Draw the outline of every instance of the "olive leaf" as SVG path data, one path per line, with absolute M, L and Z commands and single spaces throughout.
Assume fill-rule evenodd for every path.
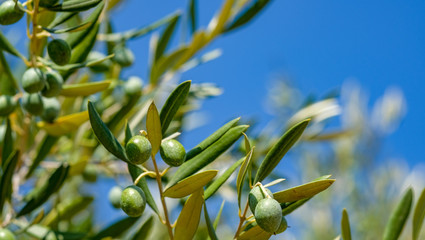
M 13 75 L 6 59 L 4 56 L 3 51 L 0 51 L 0 93 L 3 94 L 10 95 L 14 95 L 19 88 L 17 81 Z
M 298 140 L 310 121 L 310 118 L 300 122 L 291 128 L 286 132 L 283 135 L 278 141 L 270 150 L 265 157 L 260 166 L 255 177 L 254 182 L 260 182 L 266 178 L 278 164 L 287 152 L 295 143 Z
M 204 215 L 206 223 L 209 236 L 211 240 L 218 240 L 218 238 L 215 232 L 215 230 L 210 218 L 209 215 L 206 204 L 205 205 L 205 201 L 203 205 L 204 209 Z
M 153 63 L 151 68 L 150 75 L 150 83 L 154 85 L 157 85 L 159 81 L 159 78 L 168 70 L 173 68 L 182 57 L 188 51 L 188 47 L 182 46 L 184 47 L 179 48 L 173 52 L 167 55 L 163 55 L 159 60 Z
M 70 0 L 66 1 L 62 2 L 64 3 L 59 3 L 49 7 L 47 7 L 48 10 L 58 12 L 79 12 L 91 9 L 97 5 L 101 2 L 103 3 L 103 0 Z
M 27 179 L 31 177 L 33 173 L 39 165 L 41 161 L 45 159 L 54 145 L 56 144 L 59 139 L 60 138 L 56 136 L 46 135 L 39 148 L 36 155 L 25 177 Z
M 229 32 L 238 28 L 244 25 L 254 18 L 257 14 L 261 12 L 261 10 L 271 1 L 269 0 L 257 0 L 250 5 L 245 11 L 240 14 L 238 14 L 232 22 L 227 26 L 225 28 L 222 32 Z
M 89 120 L 89 116 L 87 111 L 83 111 L 85 112 L 81 112 L 68 115 L 57 118 L 53 123 L 50 123 L 42 121 L 37 123 L 37 125 L 40 129 L 44 129 L 49 135 L 55 136 L 59 136 L 67 134 L 73 132 L 77 129 L 84 123 L 88 120 Z
M 322 180 L 314 181 L 298 186 L 274 193 L 273 192 L 274 199 L 281 203 L 287 202 L 291 202 L 299 200 L 306 198 L 310 198 L 319 193 L 325 190 L 333 184 L 335 180 L 333 179 L 325 179 L 327 180 Z
M 192 34 L 196 31 L 197 27 L 197 0 L 190 0 L 189 7 L 189 19 L 188 17 L 189 23 L 189 29 L 191 34 Z
M 232 128 L 228 131 L 214 143 L 212 144 L 206 149 L 199 154 L 194 157 L 191 161 L 187 161 L 181 165 L 173 176 L 170 180 L 167 186 L 169 187 L 174 185 L 179 181 L 195 173 L 212 162 L 228 149 L 240 138 L 242 134 L 249 126 L 247 125 L 241 125 Z
M 255 147 L 251 149 L 250 146 L 246 146 L 246 149 L 249 149 L 249 151 L 246 156 L 244 161 L 238 173 L 236 184 L 238 198 L 238 202 L 239 210 L 241 207 L 240 202 L 242 193 L 243 185 L 247 171 L 251 164 L 252 157 Z
M 49 24 L 47 28 L 53 29 L 54 28 L 66 22 L 79 13 L 77 12 L 63 12 L 58 16 Z
M 217 227 L 219 223 L 223 209 L 224 208 L 225 200 L 223 200 L 218 213 L 215 220 L 214 221 L 213 225 L 214 229 L 217 229 Z
M 5 51 L 15 56 L 23 58 L 24 57 L 9 41 L 3 34 L 1 30 L 0 33 L 0 49 Z
M 412 188 L 409 188 L 402 198 L 401 200 L 391 214 L 389 221 L 386 226 L 384 232 L 383 236 L 383 240 L 397 240 L 401 234 L 401 233 L 409 215 L 412 204 L 413 198 L 413 192 Z
M 260 240 L 265 240 L 269 239 L 272 235 L 272 234 L 267 232 L 262 229 L 257 225 L 256 225 L 241 233 L 237 239 L 238 240 L 253 240 L 251 239 Z
M 164 135 L 167 129 L 173 118 L 177 112 L 180 106 L 186 101 L 189 91 L 191 85 L 191 81 L 190 80 L 184 82 L 177 86 L 175 90 L 170 94 L 161 110 L 160 115 L 160 119 L 162 130 L 162 134 Z
M 176 14 L 170 20 L 164 31 L 161 35 L 158 41 L 155 52 L 154 57 L 154 61 L 158 61 L 163 55 L 167 47 L 174 32 L 176 28 L 176 26 L 180 18 L 180 14 Z
M 12 153 L 11 153 L 7 159 L 3 159 L 4 161 L 1 174 L 0 177 L 0 214 L 2 213 L 3 209 L 4 203 L 10 199 L 12 192 L 12 178 L 19 159 L 19 151 L 17 150 Z
M 351 240 L 351 235 L 350 224 L 348 214 L 346 209 L 344 208 L 342 212 L 341 227 L 341 231 L 342 239 L 345 240 Z
M 125 135 L 124 146 L 126 146 L 128 142 L 132 137 L 132 131 L 128 122 L 129 121 L 126 121 L 125 128 Z
M 208 39 L 212 39 L 218 35 L 223 31 L 228 19 L 231 17 L 231 11 L 235 0 L 226 0 L 221 9 L 220 12 L 216 18 L 215 16 L 213 20 L 210 21 L 216 21 L 214 29 L 211 32 L 208 38 Z
M 90 27 L 93 24 L 90 22 L 84 22 L 86 23 L 79 24 L 79 25 L 66 28 L 60 29 L 55 29 L 44 27 L 42 27 L 42 29 L 48 32 L 55 34 L 59 34 L 73 32 L 81 31 L 86 29 Z
M 116 238 L 122 235 L 122 233 L 131 228 L 139 219 L 140 218 L 126 217 L 122 219 L 115 222 L 103 229 L 94 236 L 89 239 L 101 239 L 110 237 L 111 238 Z
M 415 208 L 413 217 L 412 226 L 412 239 L 415 240 L 419 238 L 420 233 L 425 215 L 425 187 L 422 191 Z
M 214 143 L 221 137 L 230 129 L 236 125 L 240 119 L 240 117 L 230 121 L 221 127 L 212 134 L 197 145 L 194 148 L 187 152 L 186 157 L 186 161 L 190 160 L 191 159 L 195 156 L 203 151 L 212 144 Z
M 136 232 L 132 238 L 132 240 L 143 240 L 148 239 L 148 237 L 152 230 L 153 226 L 153 216 L 150 216 L 142 225 L 138 231 Z
M 201 30 L 198 30 L 198 31 L 194 33 L 192 37 L 192 41 L 189 46 L 186 47 L 187 51 L 186 50 L 183 54 L 174 66 L 173 65 L 174 70 L 178 69 L 179 67 L 185 63 L 192 57 L 196 54 L 197 50 L 198 51 L 208 43 L 207 35 L 205 31 Z
M 176 222 L 174 233 L 174 240 L 189 240 L 193 239 L 198 227 L 202 210 L 202 206 L 204 202 L 203 195 L 203 190 L 202 188 L 198 191 L 193 193 L 187 200 L 184 205 Z
M 68 97 L 88 96 L 105 90 L 110 86 L 111 82 L 112 81 L 102 81 L 98 82 L 91 82 L 85 83 L 71 84 L 63 85 L 63 87 L 60 93 L 60 95 Z
M 14 146 L 13 147 L 14 143 L 12 136 L 12 132 L 11 123 L 9 118 L 7 118 L 6 121 L 6 129 L 3 140 L 3 144 L 1 157 L 2 160 L 0 165 L 0 169 L 4 167 L 6 162 L 6 159 L 8 159 L 13 150 Z
M 148 110 L 146 120 L 146 127 L 148 134 L 148 138 L 152 146 L 152 156 L 156 155 L 156 154 L 159 150 L 161 144 L 162 138 L 162 134 L 160 117 L 159 116 L 158 111 L 154 103 L 155 102 L 152 102 Z
M 216 170 L 207 170 L 191 176 L 184 179 L 180 181 L 174 185 L 170 187 L 165 190 L 163 195 L 166 197 L 175 198 L 182 198 L 193 193 L 194 192 L 198 190 L 207 184 L 216 176 L 218 171 Z
M 281 204 L 282 210 L 282 215 L 285 216 L 291 213 L 303 205 L 311 199 L 313 198 L 307 198 L 305 199 L 304 199 L 289 203 L 283 203 Z
M 43 225 L 50 227 L 56 226 L 56 225 L 59 221 L 60 220 L 65 220 L 70 219 L 78 213 L 82 211 L 93 202 L 94 198 L 90 196 L 78 196 L 70 200 L 66 201 L 60 203 L 46 215 L 43 221 Z

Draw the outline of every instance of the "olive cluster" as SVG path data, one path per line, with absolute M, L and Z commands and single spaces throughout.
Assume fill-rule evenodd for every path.
M 287 228 L 287 222 L 285 218 L 282 214 L 282 210 L 279 202 L 273 199 L 273 193 L 268 189 L 260 185 L 257 185 L 253 188 L 252 188 L 248 196 L 248 200 L 250 209 L 254 215 L 256 221 L 258 225 L 265 231 L 270 233 L 277 234 L 284 232 Z

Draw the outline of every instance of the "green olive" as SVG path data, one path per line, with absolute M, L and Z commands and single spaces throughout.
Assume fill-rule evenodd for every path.
M 109 192 L 108 197 L 110 202 L 114 208 L 120 208 L 121 204 L 120 206 L 121 196 L 123 191 L 122 191 L 121 187 L 117 186 L 114 186 Z
M 95 65 L 89 67 L 92 71 L 97 73 L 106 72 L 110 70 L 112 65 L 112 63 L 110 59 L 109 59 L 102 61 L 102 62 Z M 87 60 L 88 62 L 102 59 L 106 57 L 103 53 L 95 51 L 91 51 L 93 52 L 90 52 L 87 58 Z
M 249 206 L 252 213 L 255 213 L 255 209 L 259 201 L 267 197 L 262 191 L 260 186 L 254 186 L 256 187 L 252 188 L 248 196 Z M 264 188 L 269 196 L 272 198 L 273 198 L 273 194 L 268 188 Z
M 9 25 L 15 23 L 20 20 L 23 16 L 25 12 L 21 10 L 21 9 L 17 7 L 15 9 L 15 2 L 12 0 L 8 0 L 3 2 L 0 6 L 0 24 L 3 25 Z M 19 1 L 18 4 L 21 8 L 23 7 L 21 3 Z
M 39 6 L 45 7 L 49 7 L 54 5 L 60 0 L 40 0 L 39 2 Z
M 0 239 L 3 240 L 14 240 L 16 239 L 13 233 L 9 230 L 5 228 L 0 228 Z
M 126 95 L 131 96 L 141 95 L 143 84 L 142 79 L 136 76 L 131 76 L 126 82 L 124 86 L 124 91 Z
M 255 211 L 254 216 L 257 223 L 261 228 L 267 232 L 271 233 L 275 233 L 279 228 L 282 220 L 282 210 L 279 203 L 275 200 L 271 198 L 267 198 L 260 200 L 257 205 Z
M 85 168 L 82 174 L 84 180 L 88 182 L 96 182 L 97 180 L 98 170 L 96 166 L 94 165 L 88 164 Z
M 141 216 L 144 211 L 146 204 L 146 197 L 142 189 L 134 185 L 131 185 L 124 189 L 121 195 L 121 200 L 120 202 L 121 208 L 128 216 L 133 217 L 137 217 Z
M 54 71 L 49 71 L 45 73 L 45 75 L 46 83 L 44 88 L 42 91 L 42 95 L 45 97 L 49 97 L 47 98 L 58 96 L 62 89 L 63 82 L 63 78 L 62 77 L 58 72 Z
M 42 119 L 48 122 L 52 123 L 58 116 L 60 112 L 60 105 L 59 101 L 55 98 L 43 98 L 43 102 L 44 108 L 43 114 L 41 115 Z
M 117 45 L 113 50 L 114 55 L 113 60 L 121 66 L 124 67 L 128 67 L 132 65 L 135 59 L 133 52 L 128 48 L 125 47 L 121 45 Z
M 22 77 L 22 86 L 25 91 L 29 93 L 35 93 L 40 91 L 44 88 L 45 84 L 45 76 L 43 72 L 40 69 L 36 68 L 28 68 L 24 73 Z
M 8 95 L 1 95 L 0 98 L 0 116 L 7 116 L 13 112 L 14 111 L 17 104 L 13 97 Z
M 30 114 L 35 115 L 40 115 L 43 113 L 43 109 L 44 109 L 42 97 L 37 93 L 27 94 L 27 93 L 23 95 L 22 101 L 22 105 Z
M 278 230 L 276 230 L 275 234 L 279 234 L 285 231 L 287 228 L 288 227 L 287 222 L 284 216 L 282 216 L 282 219 L 279 227 Z
M 64 65 L 68 63 L 71 58 L 71 49 L 67 42 L 61 39 L 56 39 L 51 41 L 50 41 L 47 47 L 47 51 L 49 56 L 52 61 L 58 65 Z
M 164 162 L 171 166 L 180 166 L 184 161 L 186 156 L 186 152 L 182 144 L 176 140 L 174 139 L 170 139 L 162 142 L 160 146 L 160 154 Z
M 126 145 L 126 153 L 130 161 L 135 164 L 141 164 L 147 161 L 149 158 L 151 154 L 152 148 L 151 144 L 148 139 L 144 136 L 140 135 L 136 135 L 131 138 Z

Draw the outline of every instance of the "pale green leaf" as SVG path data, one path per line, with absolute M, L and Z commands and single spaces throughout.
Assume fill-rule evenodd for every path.
M 68 115 L 57 118 L 53 123 L 50 123 L 42 121 L 37 123 L 37 126 L 42 129 L 46 131 L 49 135 L 54 136 L 59 136 L 74 132 L 84 123 L 89 120 L 89 116 L 88 111 L 83 111 L 85 112 L 81 112 Z
M 310 198 L 319 193 L 323 191 L 333 184 L 335 180 L 333 179 L 327 179 L 325 180 L 320 180 L 311 182 L 298 186 L 281 191 L 274 193 L 273 192 L 274 199 L 281 203 L 287 202 L 291 202 L 299 200 L 306 198 Z
M 174 237 L 175 240 L 192 240 L 198 228 L 199 223 L 201 214 L 202 206 L 204 202 L 203 195 L 203 189 L 202 189 L 192 194 L 187 200 L 177 220 L 175 228 Z
M 420 234 L 423 222 L 425 215 L 425 188 L 424 188 L 419 198 L 415 208 L 413 217 L 412 238 L 414 240 L 418 239 Z
M 238 173 L 237 180 L 236 184 L 237 182 L 236 188 L 237 186 L 238 203 L 239 209 L 241 208 L 241 204 L 240 204 L 243 186 L 245 178 L 247 171 L 251 164 L 252 157 L 255 147 L 253 147 L 248 153 L 246 156 L 244 161 Z M 248 147 L 247 145 L 247 149 L 250 149 L 249 145 Z
M 271 233 L 266 232 L 257 225 L 255 225 L 255 226 L 251 228 L 239 235 L 240 236 L 236 239 L 239 240 L 265 240 L 269 239 L 272 235 Z
M 391 214 L 389 221 L 386 226 L 384 231 L 383 240 L 397 240 L 401 234 L 402 231 L 409 215 L 412 204 L 413 198 L 413 192 L 412 188 L 409 188 Z
M 216 176 L 218 171 L 216 170 L 207 170 L 191 176 L 180 181 L 171 187 L 166 189 L 164 192 L 164 196 L 166 197 L 175 198 L 182 198 L 198 190 L 207 184 Z
M 351 240 L 351 235 L 350 224 L 348 214 L 345 208 L 344 208 L 342 212 L 341 229 L 341 235 L 343 240 Z
M 158 111 L 154 103 L 155 102 L 152 102 L 148 110 L 146 120 L 146 127 L 148 134 L 148 138 L 152 146 L 152 156 L 156 155 L 156 154 L 159 150 L 161 144 L 162 138 L 162 134 L 160 117 L 159 116 Z

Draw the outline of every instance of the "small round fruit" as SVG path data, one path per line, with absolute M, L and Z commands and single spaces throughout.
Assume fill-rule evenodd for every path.
M 112 63 L 110 59 L 109 59 L 102 61 L 102 62 L 95 65 L 89 67 L 92 71 L 97 73 L 104 72 L 110 70 Z M 106 57 L 103 53 L 95 51 L 91 51 L 93 52 L 90 52 L 87 58 L 87 60 L 88 62 L 102 59 Z
M 126 82 L 124 86 L 124 91 L 126 95 L 131 96 L 141 95 L 143 84 L 142 79 L 136 76 L 131 76 Z
M 133 217 L 137 217 L 141 216 L 144 211 L 146 204 L 146 197 L 142 189 L 134 185 L 131 185 L 124 189 L 121 195 L 121 200 L 120 202 L 121 208 L 128 216 Z
M 170 140 L 163 141 L 160 146 L 160 154 L 164 162 L 171 166 L 180 166 L 184 161 L 186 156 L 186 152 L 182 144 L 176 140 L 174 139 L 168 139 Z
M 90 164 L 86 166 L 82 174 L 84 180 L 88 182 L 96 182 L 97 180 L 98 170 L 96 166 Z
M 54 71 L 49 71 L 45 73 L 45 75 L 46 83 L 44 88 L 42 91 L 42 95 L 45 97 L 49 97 L 47 98 L 58 96 L 62 89 L 63 82 L 63 78 L 62 77 L 58 72 Z
M 125 67 L 131 66 L 133 63 L 135 59 L 133 52 L 128 48 L 125 47 L 121 45 L 116 45 L 118 46 L 114 47 L 113 52 L 115 54 L 113 58 L 115 62 L 117 62 L 120 66 Z
M 254 186 L 256 187 L 252 188 L 248 196 L 249 206 L 252 213 L 255 213 L 255 209 L 259 201 L 265 198 L 266 198 L 266 196 L 261 189 L 261 187 L 259 186 Z M 270 197 L 273 198 L 273 194 L 268 188 L 264 188 Z
M 284 216 L 282 216 L 282 219 L 279 227 L 278 230 L 276 230 L 275 234 L 279 234 L 285 231 L 287 228 L 288 227 L 287 222 Z
M 55 98 L 43 98 L 43 102 L 44 108 L 43 114 L 41 115 L 42 119 L 48 122 L 52 123 L 58 116 L 60 112 L 60 105 L 59 101 Z
M 49 7 L 54 5 L 60 0 L 40 0 L 39 3 L 40 6 L 45 7 Z
M 35 115 L 40 115 L 43 113 L 43 109 L 44 109 L 42 97 L 37 93 L 27 94 L 27 93 L 23 95 L 22 101 L 22 105 L 30 114 Z
M 21 19 L 23 17 L 24 13 L 20 8 L 15 7 L 15 2 L 12 0 L 8 0 L 3 2 L 0 6 L 0 24 L 3 25 L 9 25 L 15 23 Z M 21 7 L 23 7 L 21 3 L 19 1 L 18 4 Z
M 141 164 L 148 160 L 151 154 L 152 148 L 151 144 L 148 139 L 144 136 L 140 135 L 136 135 L 131 138 L 126 145 L 126 153 L 130 161 L 135 164 Z
M 45 76 L 43 72 L 40 69 L 36 68 L 28 68 L 24 73 L 22 77 L 22 86 L 25 91 L 29 93 L 35 93 L 40 91 L 44 88 L 45 84 Z
M 57 39 L 50 41 L 47 47 L 48 54 L 51 60 L 58 65 L 64 65 L 68 63 L 71 57 L 71 49 L 67 42 L 61 39 Z
M 13 233 L 9 230 L 5 228 L 0 228 L 0 239 L 3 240 L 14 240 L 16 239 Z
M 13 112 L 16 106 L 16 102 L 12 96 L 6 95 L 1 95 L 0 98 L 0 116 L 7 116 Z
M 122 189 L 118 186 L 114 186 L 109 192 L 108 197 L 110 202 L 114 208 L 120 208 L 121 205 L 120 204 L 122 192 Z
M 262 229 L 270 233 L 275 233 L 279 228 L 281 223 L 282 217 L 282 210 L 279 203 L 275 200 L 271 198 L 267 198 L 260 200 L 257 205 L 255 211 L 254 216 L 257 223 Z

